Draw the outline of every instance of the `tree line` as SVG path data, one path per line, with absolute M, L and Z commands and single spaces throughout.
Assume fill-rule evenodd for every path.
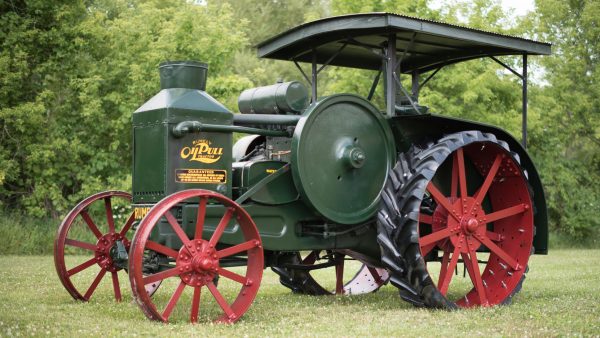
M 530 58 L 530 73 L 535 74 L 529 90 L 529 151 L 541 173 L 548 201 L 551 230 L 582 238 L 600 230 L 600 193 L 600 75 L 596 69 L 600 59 L 600 1 L 536 0 L 534 11 L 525 17 L 512 17 L 502 9 L 498 0 L 445 3 L 434 8 L 431 0 L 296 0 L 241 0 L 209 1 L 201 5 L 182 0 L 14 0 L 0 2 L 0 206 L 7 212 L 17 212 L 33 217 L 62 217 L 79 199 L 105 189 L 131 190 L 131 113 L 159 89 L 157 66 L 162 61 L 183 59 L 200 60 L 209 63 L 208 92 L 236 112 L 236 98 L 244 88 L 274 83 L 277 79 L 303 79 L 292 63 L 257 59 L 253 46 L 267 38 L 301 23 L 327 16 L 363 12 L 393 12 L 552 42 L 553 56 Z M 521 81 L 492 60 L 475 60 L 444 68 L 421 92 L 420 102 L 438 113 L 494 124 L 520 136 Z M 360 70 L 332 68 L 325 72 L 320 88 L 323 94 L 350 92 L 366 95 L 373 75 Z M 505 57 L 501 60 L 520 70 L 520 58 Z

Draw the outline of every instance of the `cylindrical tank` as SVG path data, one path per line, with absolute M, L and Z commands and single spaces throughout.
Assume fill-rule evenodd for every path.
M 162 62 L 159 66 L 161 89 L 179 88 L 196 89 L 205 91 L 207 75 L 208 65 L 205 63 L 193 61 L 168 61 L 166 62 Z
M 308 92 L 305 86 L 295 80 L 290 82 L 278 83 L 273 85 L 248 89 L 242 92 L 238 99 L 238 107 L 241 113 L 246 114 L 287 114 L 285 113 L 297 114 L 304 110 L 308 104 Z

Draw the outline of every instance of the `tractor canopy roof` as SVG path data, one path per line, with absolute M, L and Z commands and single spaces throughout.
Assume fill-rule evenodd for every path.
M 422 73 L 450 64 L 488 56 L 517 55 L 548 55 L 551 51 L 551 44 L 439 22 L 390 13 L 367 13 L 338 16 L 322 19 L 300 25 L 258 44 L 258 56 L 264 58 L 323 64 L 355 68 L 376 70 L 380 69 L 382 53 L 390 38 L 395 36 L 395 43 L 400 62 L 399 67 L 402 73 L 410 73 L 414 71 Z

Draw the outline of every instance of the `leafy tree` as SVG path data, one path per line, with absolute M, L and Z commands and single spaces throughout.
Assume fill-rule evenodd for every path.
M 7 207 L 24 207 L 30 215 L 39 216 L 47 214 L 57 216 L 72 206 L 74 202 L 91 193 L 110 188 L 130 189 L 131 140 L 131 112 L 159 90 L 157 66 L 162 60 L 189 59 L 202 60 L 210 64 L 208 87 L 226 101 L 232 92 L 239 92 L 239 83 L 234 80 L 228 67 L 235 50 L 246 45 L 247 41 L 242 31 L 244 23 L 234 20 L 231 8 L 227 6 L 199 6 L 176 0 L 133 2 L 121 0 L 107 0 L 85 4 L 81 2 L 50 3 L 43 1 L 2 3 L 0 71 L 5 74 L 0 92 L 1 148 L 0 152 L 2 185 L 0 197 Z
M 34 215 L 40 215 L 46 210 L 54 209 L 54 201 L 63 199 L 57 185 L 69 180 L 71 175 L 65 169 L 63 160 L 68 157 L 69 149 L 67 135 L 63 135 L 58 139 L 52 136 L 62 113 L 71 111 L 71 90 L 65 85 L 68 81 L 67 73 L 77 73 L 77 64 L 70 58 L 76 47 L 74 43 L 80 35 L 75 28 L 85 17 L 85 7 L 81 1 L 59 1 L 51 3 L 44 1 L 11 1 L 0 3 L 0 71 L 3 75 L 0 79 L 0 144 L 0 182 L 2 186 L 0 190 L 1 200 L 11 206 L 36 205 Z M 42 175 L 53 175 L 52 181 L 42 183 Z M 30 200 L 37 187 L 37 197 L 35 203 Z M 56 166 L 51 165 L 57 159 Z
M 267 39 L 305 22 L 312 21 L 327 16 L 328 8 L 325 0 L 302 0 L 292 1 L 270 0 L 225 0 L 218 3 L 232 7 L 235 20 L 247 22 L 245 32 L 249 39 L 249 45 L 245 48 L 238 48 L 232 63 L 231 62 L 232 71 L 251 85 L 247 87 L 270 85 L 279 80 L 287 81 L 298 80 L 309 86 L 301 74 L 292 63 L 274 60 L 260 59 L 256 58 L 256 51 L 254 47 Z
M 581 237 L 588 236 L 600 229 L 600 221 L 597 216 L 600 212 L 600 141 L 600 74 L 598 67 L 600 60 L 600 2 L 591 0 L 573 1 L 536 0 L 536 13 L 527 24 L 544 39 L 553 42 L 553 55 L 541 59 L 547 83 L 538 97 L 534 97 L 544 109 L 540 114 L 541 122 L 533 127 L 531 142 L 533 152 L 541 167 L 549 204 L 549 210 L 553 226 L 560 231 Z

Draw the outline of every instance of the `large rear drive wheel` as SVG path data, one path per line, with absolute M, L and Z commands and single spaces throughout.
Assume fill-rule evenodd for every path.
M 139 225 L 131 245 L 129 266 L 132 291 L 137 302 L 148 318 L 155 320 L 167 322 L 173 313 L 178 312 L 175 308 L 185 290 L 191 290 L 189 317 L 191 322 L 197 322 L 199 317 L 201 290 L 205 286 L 214 299 L 220 310 L 215 313 L 216 321 L 230 323 L 235 322 L 248 310 L 258 291 L 262 277 L 264 262 L 261 240 L 256 226 L 246 211 L 236 203 L 223 195 L 207 190 L 194 189 L 177 192 L 163 199 L 153 207 Z M 198 203 L 198 210 L 193 233 L 186 233 L 183 227 L 172 212 L 173 208 L 184 203 Z M 206 240 L 202 238 L 208 204 L 223 206 L 224 214 L 215 228 L 210 239 Z M 240 226 L 244 238 L 242 243 L 227 247 L 216 246 L 225 230 L 232 223 Z M 171 247 L 154 241 L 151 236 L 157 232 L 164 233 L 174 233 L 178 239 L 179 247 Z M 223 266 L 224 261 L 234 257 L 246 263 L 245 272 L 232 270 Z M 155 282 L 162 282 L 161 287 L 152 298 L 147 293 L 144 286 Z M 209 317 L 213 311 L 207 305 L 203 311 Z M 229 287 L 222 286 L 226 280 L 232 282 Z M 225 277 L 220 280 L 218 290 L 215 281 L 220 277 Z M 150 268 L 156 269 L 149 273 Z
M 114 296 L 117 301 L 122 300 L 118 273 L 126 265 L 129 242 L 127 238 L 127 233 L 133 222 L 133 213 L 128 209 L 131 199 L 131 195 L 121 191 L 107 191 L 90 196 L 82 201 L 70 211 L 60 225 L 54 244 L 54 256 L 55 266 L 60 280 L 65 288 L 74 299 L 88 301 L 96 291 L 98 286 L 107 273 L 111 276 Z M 118 227 L 119 223 L 123 225 Z
M 272 268 L 280 277 L 280 283 L 296 293 L 319 296 L 324 295 L 354 295 L 375 292 L 389 280 L 388 272 L 382 268 L 373 267 L 362 264 L 350 256 L 330 250 L 314 250 L 306 253 L 303 258 L 300 252 L 283 253 L 280 259 L 281 264 Z M 335 275 L 335 284 L 330 284 L 331 275 Z
M 449 135 L 423 148 L 414 148 L 400 157 L 384 189 L 382 207 L 378 215 L 378 228 L 383 260 L 390 271 L 392 283 L 400 288 L 402 297 L 416 305 L 439 308 L 489 306 L 508 303 L 514 294 L 520 290 L 525 274 L 534 236 L 533 207 L 526 172 L 520 165 L 518 155 L 511 152 L 505 142 L 497 140 L 494 135 L 473 130 Z M 457 264 L 461 262 L 468 279 L 452 278 L 458 271 Z

